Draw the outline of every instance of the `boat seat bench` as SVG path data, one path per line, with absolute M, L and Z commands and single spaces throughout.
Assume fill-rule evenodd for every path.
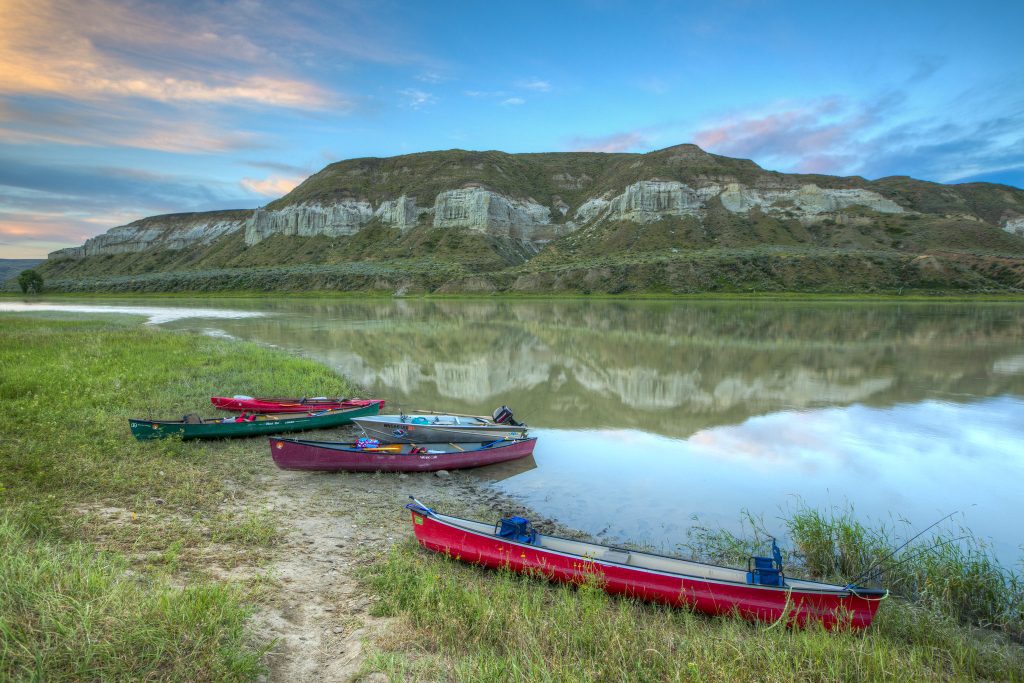
M 604 561 L 622 564 L 628 564 L 632 554 L 628 551 L 623 550 L 609 549 L 598 558 Z

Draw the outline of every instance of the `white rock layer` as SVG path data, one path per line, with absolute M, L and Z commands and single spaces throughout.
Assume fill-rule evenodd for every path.
M 416 198 L 403 195 L 397 199 L 382 202 L 374 214 L 383 224 L 398 228 L 404 232 L 416 226 L 421 214 L 429 213 L 429 209 L 421 208 L 416 205 Z
M 479 232 L 528 240 L 551 223 L 551 210 L 531 200 L 515 199 L 481 188 L 468 188 L 441 192 L 436 199 L 434 209 L 434 226 L 440 228 L 464 227 Z
M 176 221 L 161 222 L 157 220 L 151 220 L 142 225 L 130 224 L 113 228 L 107 232 L 89 239 L 81 246 L 59 250 L 49 254 L 50 259 L 64 257 L 79 258 L 104 254 L 114 254 L 140 252 L 150 250 L 178 250 L 194 244 L 208 243 L 222 236 L 242 229 L 244 220 L 204 220 L 200 219 L 193 223 L 183 226 Z
M 1003 225 L 1003 230 L 1013 235 L 1024 237 L 1024 217 L 1020 217 L 1016 218 L 1010 218 L 1005 221 Z
M 373 217 L 373 209 L 369 202 L 361 201 L 344 201 L 328 206 L 322 206 L 318 204 L 299 204 L 276 210 L 257 209 L 247 224 L 245 230 L 245 242 L 249 245 L 253 245 L 275 234 L 305 236 L 324 235 L 332 237 L 355 234 L 367 222 Z
M 737 183 L 733 183 L 726 186 L 719 196 L 723 206 L 732 213 L 745 213 L 756 207 L 768 213 L 777 213 L 788 211 L 806 215 L 816 215 L 838 211 L 855 205 L 862 206 L 881 213 L 900 213 L 905 210 L 899 205 L 875 192 L 859 189 L 824 189 L 812 184 L 805 185 L 798 189 L 763 190 L 746 187 Z
M 439 192 L 432 208 L 418 206 L 415 197 L 403 196 L 382 202 L 375 210 L 369 201 L 347 200 L 332 204 L 299 204 L 276 210 L 256 209 L 248 220 L 216 221 L 199 219 L 189 226 L 149 221 L 143 226 L 134 225 L 120 226 L 87 241 L 84 246 L 54 252 L 51 256 L 78 257 L 159 249 L 180 249 L 196 243 L 205 243 L 244 228 L 245 243 L 251 246 L 275 234 L 306 236 L 324 235 L 334 237 L 356 234 L 373 218 L 404 232 L 418 225 L 424 215 L 433 214 L 434 228 L 465 228 L 486 234 L 521 240 L 536 246 L 594 221 L 607 220 L 649 223 L 667 217 L 702 216 L 710 200 L 717 196 L 728 211 L 741 214 L 756 209 L 775 215 L 793 216 L 809 222 L 856 205 L 887 214 L 905 211 L 901 206 L 877 193 L 860 189 L 829 189 L 810 184 L 797 188 L 752 188 L 736 183 L 722 185 L 711 183 L 696 188 L 677 181 L 651 179 L 633 183 L 617 196 L 606 195 L 585 200 L 576 210 L 571 221 L 552 223 L 552 209 L 527 198 L 512 198 L 478 186 Z M 1024 218 L 1011 218 L 1004 223 L 1004 231 L 1024 235 Z M 571 209 L 560 197 L 554 197 L 553 206 L 563 217 Z

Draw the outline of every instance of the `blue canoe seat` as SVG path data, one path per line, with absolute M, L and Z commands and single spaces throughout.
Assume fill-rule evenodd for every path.
M 772 542 L 772 556 L 767 557 L 759 556 L 751 556 L 748 561 L 748 570 L 746 576 L 747 584 L 778 586 L 785 586 L 785 578 L 782 566 L 782 559 L 781 552 L 773 537 Z
M 538 543 L 537 533 L 528 519 L 516 516 L 507 518 L 502 518 L 496 526 L 496 535 L 513 541 L 535 545 Z

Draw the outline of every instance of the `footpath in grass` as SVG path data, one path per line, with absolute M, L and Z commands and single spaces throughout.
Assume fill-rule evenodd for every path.
M 257 643 L 244 632 L 259 582 L 224 582 L 215 575 L 241 563 L 258 564 L 269 556 L 280 532 L 272 515 L 247 512 L 230 502 L 266 459 L 265 442 L 186 443 L 170 440 L 140 448 L 127 429 L 128 416 L 176 416 L 188 411 L 210 412 L 208 396 L 221 392 L 295 392 L 350 393 L 352 387 L 325 367 L 257 346 L 157 330 L 128 318 L 96 321 L 4 315 L 0 327 L 0 399 L 4 407 L 0 437 L 0 680 L 251 680 L 260 674 L 265 643 Z

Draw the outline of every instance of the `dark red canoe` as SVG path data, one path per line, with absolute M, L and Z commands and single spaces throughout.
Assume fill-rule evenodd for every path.
M 416 540 L 426 548 L 472 563 L 494 568 L 507 567 L 519 572 L 538 572 L 557 582 L 578 583 L 596 579 L 607 592 L 677 606 L 688 606 L 702 612 L 719 615 L 737 613 L 746 619 L 773 622 L 783 619 L 788 625 L 802 625 L 816 620 L 828 628 L 864 629 L 871 623 L 880 602 L 887 594 L 885 590 L 843 586 L 782 577 L 781 586 L 752 584 L 747 571 L 538 534 L 503 537 L 497 525 L 442 515 L 418 503 L 409 504 Z M 506 531 L 503 519 L 501 532 Z
M 384 445 L 377 449 L 357 449 L 353 443 L 327 442 L 279 438 L 270 440 L 271 453 L 276 465 L 283 469 L 370 472 L 404 472 L 460 469 L 494 464 L 526 457 L 532 454 L 537 438 L 484 443 L 404 444 Z M 411 453 L 414 448 L 426 449 L 426 453 Z
M 379 404 L 379 409 L 383 409 L 385 401 L 378 399 L 366 399 L 333 397 L 301 398 L 258 398 L 242 396 L 232 397 L 211 397 L 211 403 L 218 409 L 234 411 L 244 411 L 252 413 L 278 413 L 301 412 L 363 407 L 374 404 Z

